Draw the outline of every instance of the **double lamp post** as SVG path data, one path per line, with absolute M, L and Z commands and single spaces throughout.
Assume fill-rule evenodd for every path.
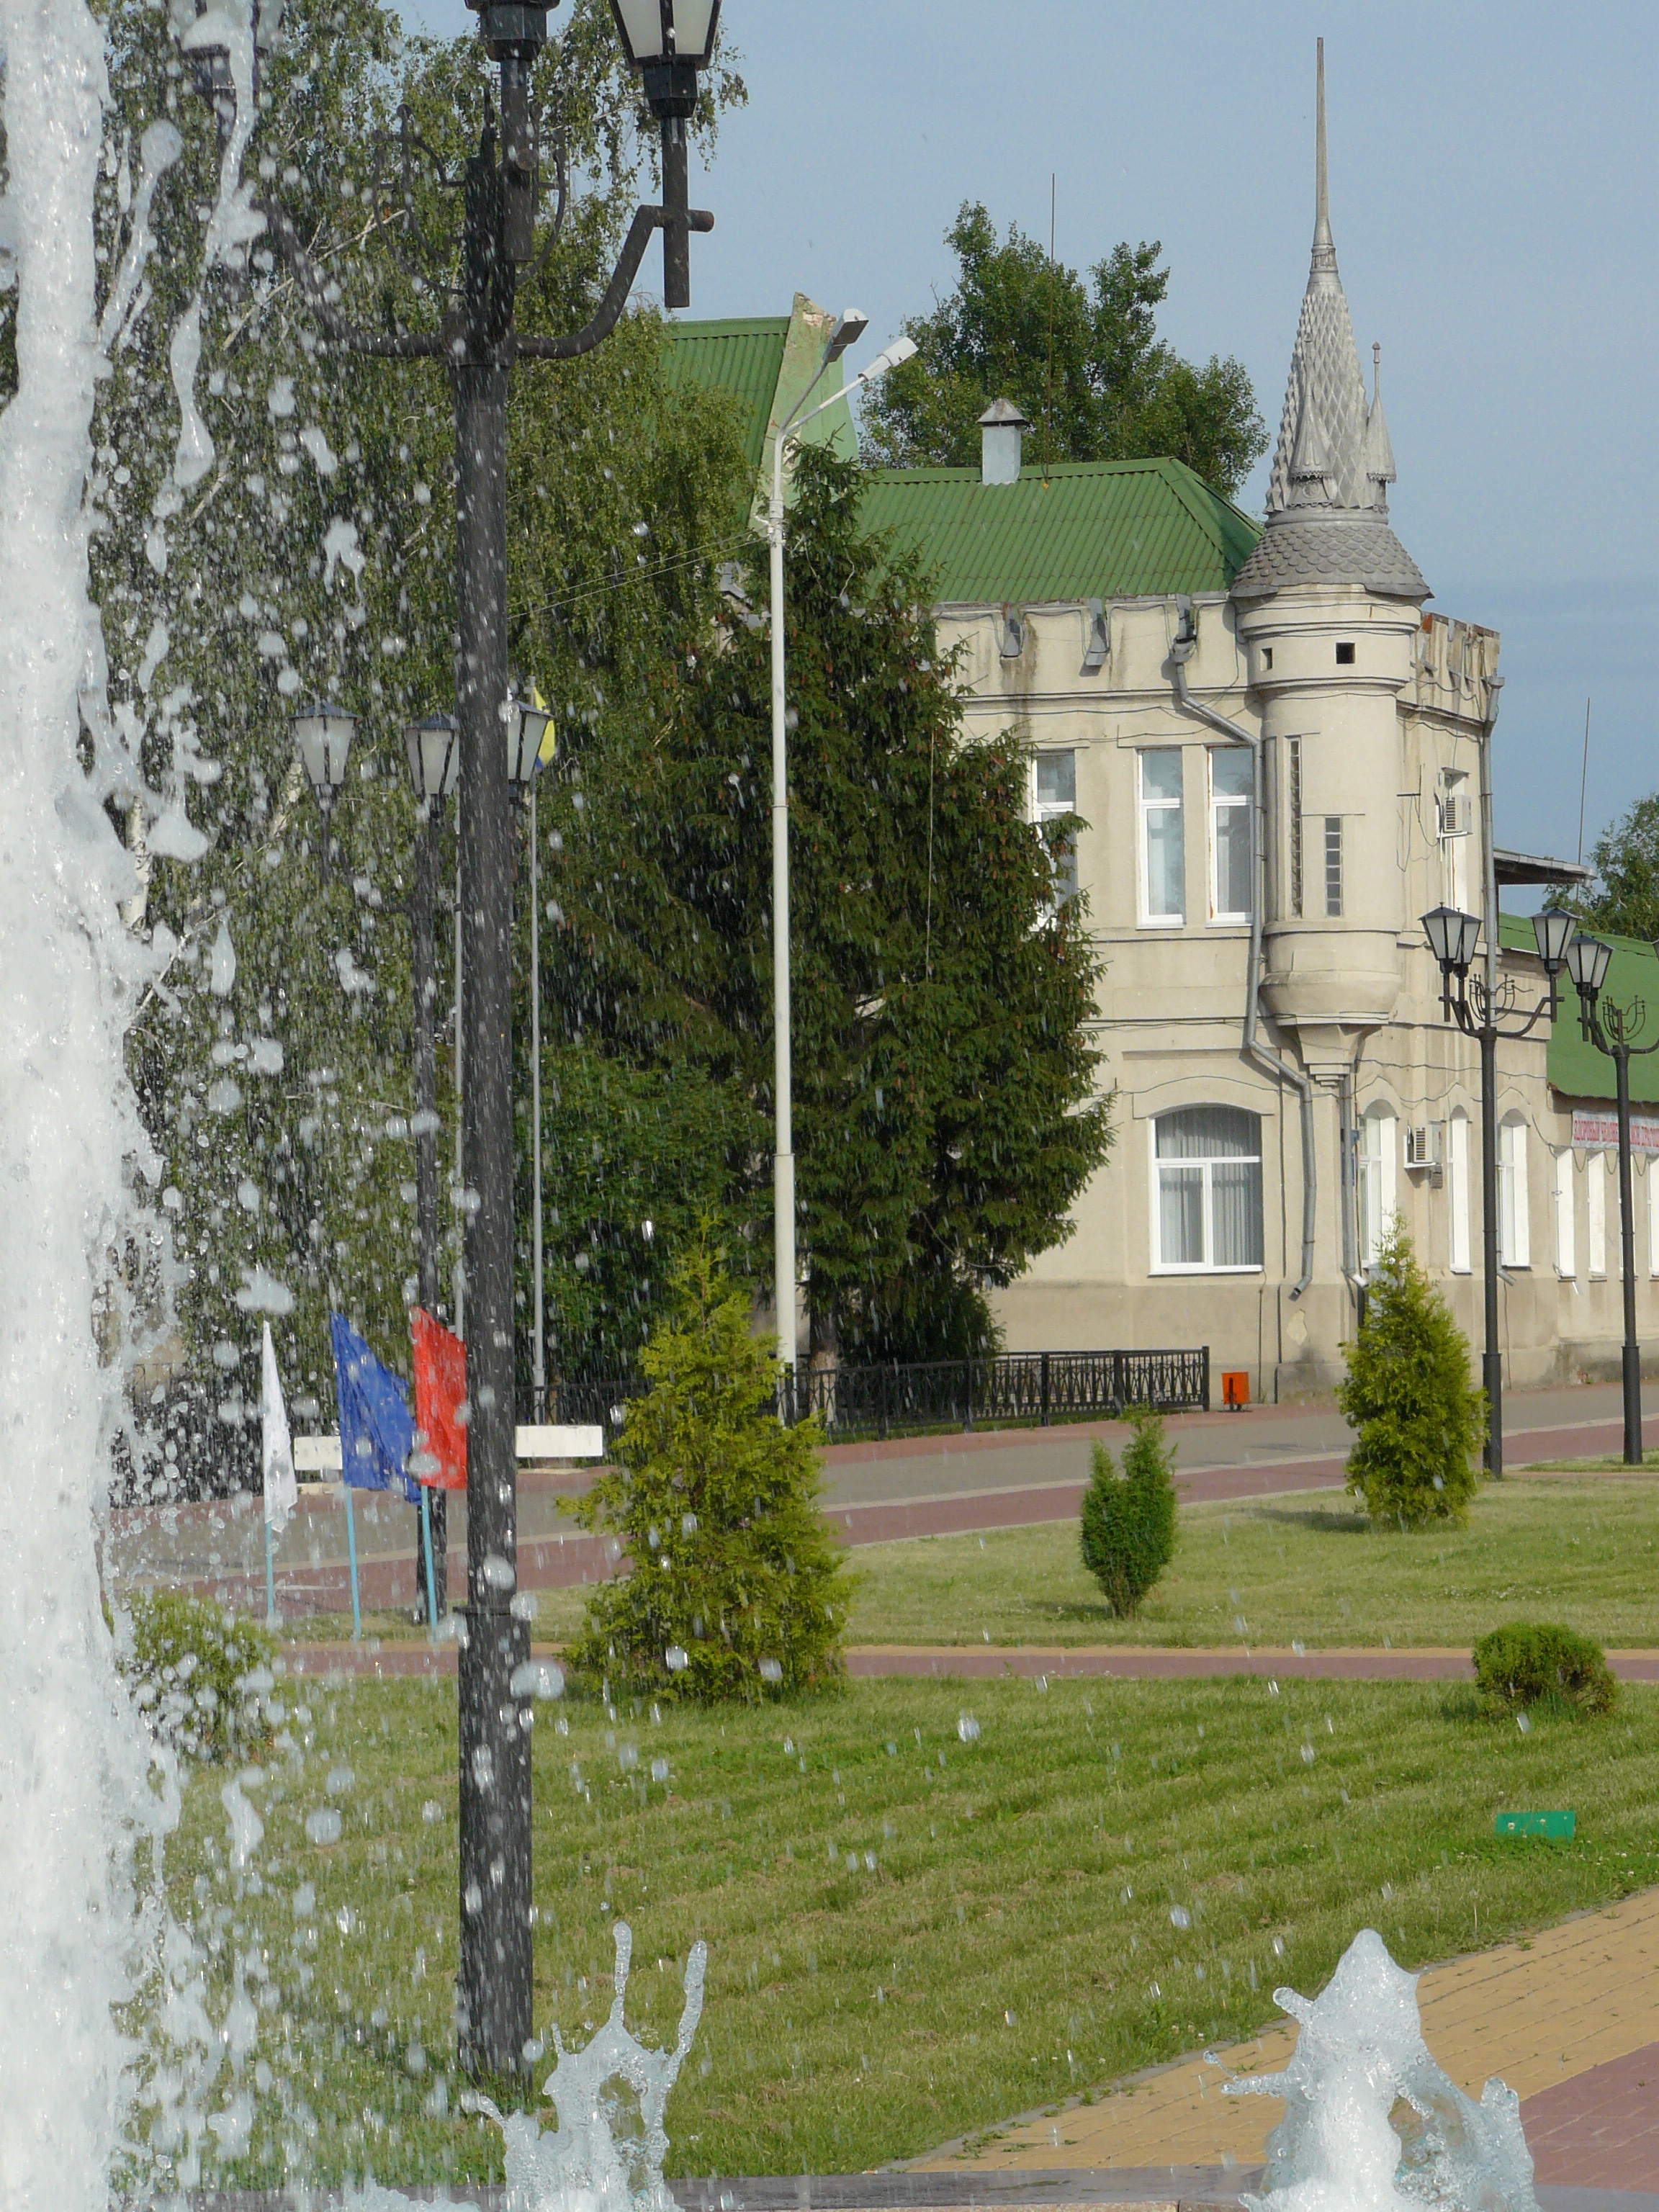
M 1442 973 L 1442 1012 L 1480 1047 L 1484 1325 L 1483 1381 L 1487 1400 L 1486 1468 L 1495 1479 L 1503 1474 L 1502 1358 L 1498 1306 L 1499 1239 L 1496 1054 L 1499 1039 L 1521 1039 L 1558 1014 L 1559 977 L 1564 969 L 1571 974 L 1578 996 L 1582 1035 L 1615 1063 L 1619 1147 L 1624 1336 L 1622 1352 L 1624 1461 L 1639 1466 L 1643 1458 L 1639 1346 L 1637 1338 L 1629 1065 L 1632 1055 L 1659 1050 L 1659 1036 L 1645 1045 L 1636 1042 L 1646 1019 L 1641 1000 L 1622 1008 L 1600 1003 L 1612 950 L 1600 939 L 1577 933 L 1573 915 L 1551 907 L 1533 916 L 1534 941 L 1548 985 L 1541 998 L 1524 1004 L 1511 979 L 1497 980 L 1496 945 L 1489 946 L 1482 974 L 1474 966 L 1482 927 L 1480 917 L 1443 904 L 1421 917 L 1425 936 Z
M 665 306 L 689 306 L 689 234 L 713 229 L 713 216 L 688 207 L 687 128 L 716 34 L 720 0 L 611 0 L 617 30 L 661 129 L 663 204 L 636 209 L 621 255 L 592 318 L 582 330 L 556 337 L 514 329 L 518 275 L 537 255 L 538 155 L 530 73 L 546 38 L 546 0 L 471 0 L 497 79 L 497 103 L 459 176 L 432 164 L 438 185 L 459 190 L 459 237 L 425 262 L 420 290 L 438 309 L 426 325 L 360 326 L 344 313 L 332 274 L 313 259 L 294 219 L 270 190 L 252 200 L 327 353 L 441 363 L 449 374 L 455 423 L 457 671 L 463 1016 L 464 1256 L 468 1403 L 467 1634 L 459 1649 L 459 1958 L 455 2008 L 461 2062 L 474 2071 L 519 2071 L 533 2034 L 527 1622 L 517 1603 L 511 991 L 513 836 L 502 724 L 507 711 L 506 463 L 508 380 L 519 362 L 571 360 L 599 347 L 617 325 L 653 234 L 663 232 Z M 251 49 L 215 46 L 216 16 L 203 15 L 188 41 L 223 130 L 252 84 L 264 27 L 253 9 Z M 413 161 L 428 156 L 407 131 L 401 138 L 402 192 L 375 210 L 393 251 L 425 251 L 413 222 Z

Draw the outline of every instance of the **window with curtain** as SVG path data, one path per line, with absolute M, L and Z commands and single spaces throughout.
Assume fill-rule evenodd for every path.
M 1261 1117 L 1246 1110 L 1222 1106 L 1199 1106 L 1165 1114 L 1155 1121 L 1152 1153 L 1152 1267 L 1156 1272 L 1223 1272 L 1260 1269 L 1264 1262 Z
M 1598 1152 L 1589 1154 L 1586 1162 L 1588 1230 L 1588 1268 L 1592 1279 L 1605 1278 L 1607 1272 L 1607 1154 Z
M 1521 1269 L 1530 1266 L 1528 1196 L 1527 1184 L 1527 1131 L 1525 1123 L 1518 1120 L 1504 1122 L 1498 1132 L 1499 1259 L 1505 1267 Z
M 1555 1245 L 1555 1262 L 1558 1274 L 1565 1279 L 1577 1277 L 1574 1204 L 1574 1159 L 1571 1148 L 1559 1150 L 1554 1155 L 1553 1192 Z
M 1659 1278 L 1659 1177 L 1656 1177 L 1654 1159 L 1650 1155 L 1645 1162 L 1644 1173 L 1648 1200 L 1649 1241 L 1650 1247 L 1649 1265 L 1650 1276 Z
M 1138 754 L 1142 843 L 1141 860 L 1143 924 L 1175 927 L 1184 921 L 1185 901 L 1182 757 L 1179 747 L 1146 750 Z
M 1210 809 L 1211 919 L 1217 923 L 1247 923 L 1252 912 L 1252 811 L 1254 794 L 1253 757 L 1249 748 L 1241 745 L 1209 749 Z
M 1446 1187 L 1449 1211 L 1449 1264 L 1452 1273 L 1467 1273 L 1471 1271 L 1469 1194 L 1470 1127 L 1468 1115 L 1459 1108 L 1449 1115 L 1447 1130 Z
M 1038 752 L 1033 763 L 1033 818 L 1054 860 L 1056 871 L 1054 890 L 1054 907 L 1063 905 L 1076 895 L 1079 884 L 1075 838 L 1062 838 L 1048 830 L 1048 824 L 1074 814 L 1076 807 L 1076 754 L 1071 750 Z
M 1359 1207 L 1359 1248 L 1361 1265 L 1368 1270 L 1376 1265 L 1396 1206 L 1397 1119 L 1389 1109 L 1380 1105 L 1368 1109 L 1360 1120 L 1358 1188 Z

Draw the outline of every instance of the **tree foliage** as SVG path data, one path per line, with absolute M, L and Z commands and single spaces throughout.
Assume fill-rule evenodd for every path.
M 641 1694 L 750 1701 L 823 1685 L 837 1676 L 850 1584 L 842 1553 L 819 1509 L 817 1419 L 787 1428 L 775 1415 L 778 1363 L 749 1329 L 749 1299 L 725 1271 L 724 1256 L 699 1236 L 672 1268 L 668 1320 L 641 1354 L 647 1391 L 629 1405 L 614 1460 L 570 1510 L 583 1524 L 620 1538 L 633 1563 L 627 1577 L 596 1586 L 568 1659 L 579 1674 Z
M 1468 1346 L 1443 1297 L 1431 1287 L 1396 1216 L 1371 1272 L 1364 1318 L 1354 1342 L 1345 1347 L 1347 1372 L 1336 1394 L 1338 1404 L 1357 1434 L 1348 1461 L 1348 1488 L 1362 1497 L 1374 1521 L 1421 1529 L 1437 1520 L 1462 1525 L 1478 1484 L 1486 1415 L 1486 1393 L 1471 1383 Z
M 1213 356 L 1201 367 L 1182 359 L 1156 333 L 1156 310 L 1166 296 L 1170 272 L 1158 267 L 1158 243 L 1120 244 L 1083 276 L 1050 260 L 1040 244 L 1012 224 L 1003 242 L 983 204 L 965 202 L 944 240 L 958 260 L 957 283 L 931 313 L 906 321 L 918 354 L 871 388 L 865 407 L 869 456 L 894 465 L 978 465 L 981 414 L 999 396 L 1013 399 L 1033 425 L 1027 453 L 1060 461 L 1175 456 L 1227 496 L 1233 496 L 1267 441 L 1247 372 L 1236 359 Z
M 1483 1708 L 1492 1717 L 1511 1717 L 1541 1705 L 1560 1708 L 1577 1715 L 1606 1715 L 1613 1712 L 1618 1698 L 1618 1683 L 1608 1667 L 1601 1647 L 1590 1638 L 1563 1626 L 1521 1622 L 1504 1625 L 1478 1639 L 1473 1650 L 1477 1688 Z
M 1595 872 L 1594 884 L 1573 902 L 1582 918 L 1596 929 L 1650 941 L 1659 939 L 1659 795 L 1658 792 L 1638 799 L 1598 837 L 1590 854 Z
M 848 1356 L 924 1357 L 981 1346 L 992 1333 L 984 1294 L 1069 1233 L 1068 1207 L 1109 1145 L 1109 1102 L 1093 1096 L 1097 1056 L 1087 1040 L 1097 969 L 1080 900 L 1052 909 L 1055 865 L 1026 819 L 1028 759 L 1016 737 L 967 743 L 954 673 L 939 659 L 924 576 L 860 532 L 857 469 L 818 448 L 801 454 L 786 574 L 789 663 L 793 1101 L 799 1252 L 816 1344 L 838 1343 Z M 723 1145 L 728 1218 L 750 1230 L 750 1265 L 763 1265 L 769 1223 L 773 1071 L 770 840 L 770 665 L 763 552 L 750 549 L 716 650 L 693 640 L 652 678 L 647 714 L 615 725 L 568 769 L 555 800 L 562 887 L 546 960 L 547 991 L 562 1033 L 635 1070 L 697 1069 L 730 1103 L 711 1133 Z M 611 1235 L 622 1249 L 638 1231 L 624 1221 Z
M 1114 1615 L 1130 1618 L 1175 1553 L 1177 1528 L 1177 1504 L 1173 1479 L 1173 1453 L 1166 1441 L 1162 1418 L 1148 1408 L 1139 1408 L 1128 1415 L 1133 1432 L 1120 1474 L 1105 1446 L 1097 1441 L 1091 1450 L 1091 1476 L 1082 1503 L 1080 1532 L 1083 1562 L 1097 1582 Z

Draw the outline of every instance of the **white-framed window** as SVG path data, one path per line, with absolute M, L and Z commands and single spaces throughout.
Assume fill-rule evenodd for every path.
M 1260 1271 L 1264 1262 L 1261 1117 L 1246 1110 L 1218 1104 L 1178 1109 L 1158 1116 L 1153 1125 L 1152 1155 L 1152 1272 L 1194 1273 Z
M 1390 1108 L 1380 1103 L 1367 1109 L 1360 1121 L 1358 1175 L 1360 1264 L 1368 1270 L 1376 1266 L 1396 1206 L 1398 1135 L 1398 1121 Z
M 1184 818 L 1182 749 L 1171 747 L 1143 750 L 1138 755 L 1140 827 L 1141 921 L 1144 927 L 1179 927 L 1185 920 Z
M 1442 888 L 1444 902 L 1461 911 L 1468 911 L 1469 855 L 1473 836 L 1472 801 L 1467 772 L 1448 769 L 1442 771 L 1437 804 L 1437 826 L 1442 867 Z
M 1054 861 L 1056 871 L 1054 890 L 1054 906 L 1062 905 L 1077 895 L 1078 866 L 1075 839 L 1050 836 L 1047 824 L 1076 813 L 1076 754 L 1072 749 L 1039 751 L 1032 763 L 1032 817 Z
M 1529 1234 L 1529 1210 L 1527 1171 L 1527 1128 L 1524 1121 L 1515 1118 L 1501 1124 L 1498 1133 L 1499 1259 L 1505 1267 L 1522 1269 L 1530 1266 Z
M 1468 1273 L 1471 1271 L 1469 1193 L 1470 1125 L 1468 1115 L 1461 1108 L 1452 1109 L 1447 1126 L 1446 1186 L 1449 1212 L 1449 1266 L 1453 1273 Z
M 1589 1152 L 1586 1160 L 1588 1231 L 1588 1269 L 1591 1279 L 1604 1279 L 1607 1273 L 1607 1157 L 1604 1152 Z
M 1656 1176 L 1654 1160 L 1650 1155 L 1644 1164 L 1644 1177 L 1648 1195 L 1649 1240 L 1649 1266 L 1650 1277 L 1659 1278 L 1659 1176 Z
M 1574 1158 L 1570 1147 L 1559 1150 L 1554 1153 L 1553 1192 L 1554 1220 L 1555 1264 L 1559 1276 L 1570 1280 L 1577 1275 L 1575 1229 Z
M 1246 745 L 1209 748 L 1207 755 L 1210 791 L 1210 905 L 1213 923 L 1249 923 L 1254 897 L 1252 817 L 1254 796 L 1253 755 Z

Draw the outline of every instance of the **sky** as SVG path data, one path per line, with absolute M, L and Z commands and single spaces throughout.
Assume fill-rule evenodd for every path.
M 1591 702 L 1584 842 L 1659 780 L 1654 707 L 1659 697 L 1659 443 L 1654 365 L 1658 350 L 1659 9 L 1637 4 L 1326 4 L 1133 6 L 1095 0 L 844 0 L 831 10 L 791 0 L 723 0 L 724 33 L 740 57 L 750 101 L 727 116 L 692 199 L 715 212 L 715 232 L 692 240 L 693 317 L 783 313 L 799 288 L 828 307 L 859 307 L 872 318 L 860 362 L 955 277 L 942 234 L 966 198 L 1046 240 L 1054 178 L 1058 257 L 1085 269 L 1121 239 L 1161 240 L 1171 281 L 1159 330 L 1185 356 L 1237 355 L 1275 431 L 1312 235 L 1315 35 L 1326 38 L 1332 228 L 1363 360 L 1382 341 L 1383 392 L 1400 477 L 1390 501 L 1395 529 L 1433 586 L 1435 608 L 1501 630 L 1505 682 L 1495 766 L 1499 842 L 1570 858 L 1577 854 L 1585 702 Z M 476 22 L 459 0 L 410 0 L 410 27 L 462 32 Z M 1265 472 L 1259 467 L 1241 502 L 1260 513 Z

